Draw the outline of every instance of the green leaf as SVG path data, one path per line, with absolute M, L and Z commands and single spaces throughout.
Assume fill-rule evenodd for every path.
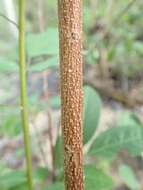
M 56 142 L 54 149 L 54 154 L 55 160 L 54 158 L 56 168 L 61 168 L 63 164 L 63 159 L 62 144 L 62 137 L 60 136 L 58 136 Z
M 96 91 L 92 88 L 88 86 L 85 86 L 84 89 L 84 122 L 83 120 L 84 126 L 84 143 L 87 143 L 93 135 L 95 131 L 98 126 L 100 116 L 101 106 L 101 100 L 99 96 Z
M 5 59 L 7 58 L 0 57 L 0 72 L 11 72 L 18 71 L 18 64 L 16 62 L 9 60 Z
M 135 190 L 139 190 L 140 188 L 140 186 L 138 180 L 137 180 L 135 175 L 132 169 L 130 169 L 132 168 L 126 165 L 121 165 L 119 168 L 119 172 L 120 176 L 123 181 L 130 189 Z
M 89 49 L 85 55 L 86 63 L 89 64 L 93 65 L 97 64 L 97 61 L 99 57 L 99 53 L 98 49 L 92 49 L 94 48 L 90 49 Z
M 11 137 L 16 136 L 20 134 L 22 130 L 21 123 L 19 115 L 12 115 L 12 114 L 7 118 L 5 118 L 7 119 L 3 122 L 1 127 L 0 130 L 1 133 L 7 135 Z
M 132 126 L 141 125 L 141 121 L 140 120 L 134 113 L 130 112 L 122 112 L 119 117 L 117 121 L 117 127 L 123 127 L 124 125 L 124 127 L 128 126 Z
M 141 53 L 139 54 L 143 55 L 143 45 L 141 41 L 135 41 L 134 44 L 134 50 L 138 52 L 136 53 Z
M 90 11 L 91 11 L 89 7 L 88 6 L 84 6 L 84 11 L 83 9 L 84 15 L 83 13 L 84 17 L 83 19 L 84 23 L 84 29 L 87 30 L 88 30 L 88 29 L 91 25 L 91 21 L 90 23 L 91 19 L 91 16 Z
M 54 96 L 50 98 L 50 102 L 49 102 L 51 107 L 55 108 L 59 108 L 61 103 L 60 98 L 60 96 Z
M 58 66 L 59 62 L 58 58 L 56 57 L 51 57 L 53 58 L 49 58 L 47 61 L 41 62 L 31 65 L 29 69 L 30 71 L 39 72 L 49 69 L 49 68 Z
M 137 125 L 135 126 L 117 127 L 113 127 L 102 133 L 97 137 L 91 148 L 91 153 L 95 155 L 103 156 L 104 157 L 111 158 L 117 153 L 121 150 L 126 150 L 133 155 L 138 155 L 142 152 L 143 148 L 143 127 L 139 125 Z
M 85 166 L 85 189 L 88 190 L 111 190 L 113 185 L 112 179 L 101 170 L 91 165 L 89 166 Z
M 53 55 L 58 54 L 58 29 L 56 28 L 50 28 L 46 31 L 41 33 L 35 34 L 29 34 L 27 37 L 27 44 L 26 42 L 27 52 L 30 57 L 32 57 L 44 55 Z
M 26 181 L 26 177 L 23 171 L 10 171 L 8 172 L 7 172 L 3 174 L 0 175 L 0 189 L 5 190 L 11 190 L 12 188 L 16 189 L 16 187 L 20 185 L 24 185 L 25 184 L 27 180 Z
M 7 189 L 10 190 L 28 190 L 28 185 L 24 183 L 25 184 L 21 184 L 15 187 Z
M 48 168 L 44 167 L 38 167 L 34 173 L 34 178 L 39 181 L 40 180 L 41 181 L 42 180 L 46 180 L 48 177 L 49 173 Z
M 116 53 L 116 51 L 115 47 L 113 47 L 109 49 L 108 52 L 108 60 L 111 61 L 113 60 Z
M 64 184 L 61 182 L 57 182 L 52 185 L 41 190 L 64 190 Z

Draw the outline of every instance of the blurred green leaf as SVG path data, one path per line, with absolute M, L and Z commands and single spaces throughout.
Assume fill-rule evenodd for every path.
M 7 189 L 10 190 L 28 190 L 28 185 L 24 183 L 25 184 L 21 184 L 15 187 Z
M 28 99 L 28 102 L 30 106 L 36 105 L 37 103 L 38 101 L 39 103 L 39 94 L 37 93 L 38 94 L 35 93 L 33 94 L 31 94 Z
M 48 168 L 44 167 L 38 167 L 34 173 L 34 179 L 37 179 L 38 181 L 41 180 L 46 180 L 48 177 L 49 173 Z
M 29 70 L 31 71 L 38 72 L 44 71 L 52 67 L 57 67 L 59 63 L 59 61 L 57 57 L 54 57 L 50 58 L 46 61 L 37 63 L 30 66 Z
M 98 49 L 92 48 L 91 49 L 87 51 L 85 55 L 86 63 L 89 64 L 93 65 L 97 63 L 97 61 L 99 58 L 100 57 Z
M 84 11 L 83 9 L 84 15 L 83 13 L 84 17 L 83 19 L 84 23 L 84 26 L 85 30 L 88 30 L 91 25 L 91 21 L 90 23 L 91 19 L 90 8 L 88 6 L 84 6 Z
M 113 127 L 100 134 L 95 140 L 91 149 L 91 153 L 97 156 L 97 155 L 100 156 L 104 157 L 111 158 L 117 153 L 122 150 L 126 150 L 133 155 L 138 155 L 142 152 L 143 148 L 143 127 L 139 125 L 137 125 L 133 126 Z
M 7 59 L 3 57 L 0 57 L 0 72 L 11 72 L 18 71 L 18 64 L 13 61 Z
M 56 28 L 50 28 L 46 31 L 41 33 L 35 34 L 28 34 L 27 37 L 27 41 L 26 45 L 27 49 L 27 52 L 30 57 L 40 56 L 43 55 L 57 55 L 58 53 L 58 43 L 59 45 L 58 38 L 58 29 Z
M 123 181 L 130 189 L 135 190 L 139 190 L 141 188 L 139 184 L 139 181 L 137 180 L 135 175 L 132 169 L 130 169 L 132 168 L 126 165 L 121 165 L 119 168 L 119 172 L 120 176 Z
M 50 186 L 43 189 L 41 190 L 64 190 L 64 186 L 62 182 L 56 182 L 56 183 Z
M 116 51 L 115 47 L 111 47 L 108 51 L 108 60 L 111 61 L 113 60 L 116 53 Z
M 59 108 L 61 104 L 60 97 L 61 96 L 54 96 L 50 98 L 50 106 L 54 108 Z
M 140 41 L 135 41 L 134 44 L 134 50 L 141 55 L 143 55 L 143 43 Z
M 92 88 L 88 86 L 85 86 L 84 89 L 84 116 L 83 120 L 84 126 L 84 143 L 87 143 L 93 135 L 95 131 L 98 126 L 100 116 L 101 108 L 101 100 L 99 96 L 96 91 Z
M 130 112 L 123 112 L 125 111 L 121 112 L 121 113 L 117 121 L 116 120 L 117 126 L 118 127 L 123 127 L 123 126 L 125 127 L 128 126 L 126 127 L 131 126 L 135 126 L 142 125 L 141 121 L 139 119 L 134 113 Z
M 19 170 L 15 171 L 10 171 L 6 173 L 3 174 L 2 172 L 0 175 L 0 189 L 3 190 L 10 190 L 14 189 L 16 190 L 17 188 L 17 186 L 21 186 L 25 185 L 25 184 L 27 180 L 26 181 L 26 176 L 24 172 L 22 171 L 18 171 Z
M 88 190 L 112 190 L 113 184 L 111 177 L 110 177 L 101 170 L 91 165 L 89 166 L 85 166 L 85 189 Z
M 12 114 L 6 118 L 5 119 L 1 125 L 0 131 L 1 133 L 11 137 L 15 136 L 20 134 L 22 130 L 21 124 L 20 115 L 12 115 Z
M 60 136 L 58 136 L 56 142 L 54 149 L 54 159 L 56 168 L 58 168 L 58 169 L 62 167 L 63 163 L 63 159 L 62 144 L 62 137 Z

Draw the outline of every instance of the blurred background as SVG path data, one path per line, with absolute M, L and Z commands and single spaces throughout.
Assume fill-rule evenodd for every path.
M 98 187 L 93 188 L 91 184 L 86 186 L 88 190 L 141 190 L 143 187 L 143 159 L 142 155 L 143 141 L 143 115 L 143 29 L 143 0 L 83 0 L 83 60 L 85 93 L 84 102 L 84 141 L 85 163 L 91 164 L 96 167 L 95 177 L 94 181 L 98 183 Z M 30 120 L 30 130 L 34 176 L 37 189 L 61 189 L 61 183 L 63 175 L 61 170 L 55 170 L 60 167 L 62 156 L 60 150 L 60 105 L 59 88 L 58 25 L 57 0 L 34 0 L 26 2 L 26 50 L 28 95 Z M 22 171 L 25 166 L 23 137 L 20 114 L 19 99 L 20 88 L 19 84 L 18 49 L 18 0 L 1 0 L 0 13 L 0 24 L 1 28 L 0 33 L 0 186 L 4 188 L 2 190 L 22 189 L 26 188 L 20 185 L 24 183 Z M 57 180 L 59 185 L 51 186 L 54 177 Z M 90 146 L 94 148 L 93 154 L 90 154 Z

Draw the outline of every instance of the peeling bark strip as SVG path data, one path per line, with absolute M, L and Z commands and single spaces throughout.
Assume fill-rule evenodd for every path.
M 81 11 L 82 7 L 81 4 L 81 0 L 59 0 L 58 8 L 59 10 L 59 24 L 60 46 L 60 60 L 61 82 L 61 89 L 62 111 L 62 117 L 61 121 L 62 125 L 63 143 L 64 147 L 65 186 L 66 190 L 84 190 L 83 179 L 83 164 L 82 141 L 82 57 L 81 53 L 82 47 L 82 15 Z

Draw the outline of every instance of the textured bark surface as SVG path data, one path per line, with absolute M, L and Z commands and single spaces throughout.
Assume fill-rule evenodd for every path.
M 82 46 L 82 25 L 81 0 L 59 0 L 59 6 L 58 4 L 59 12 L 59 23 L 60 45 L 60 59 L 61 81 L 61 88 L 62 110 L 62 116 L 61 120 L 62 128 L 63 139 L 64 149 L 65 183 L 65 190 L 84 190 L 83 183 L 83 164 L 82 141 L 82 83 L 82 58 L 81 54 Z

